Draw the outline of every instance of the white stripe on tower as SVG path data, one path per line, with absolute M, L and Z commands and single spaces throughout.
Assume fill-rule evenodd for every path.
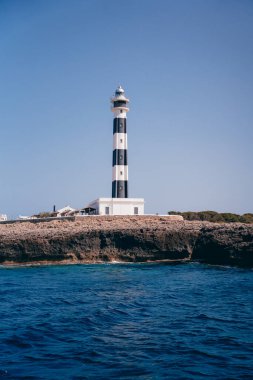
M 112 198 L 128 198 L 128 173 L 127 150 L 127 135 L 126 118 L 126 114 L 129 110 L 128 106 L 129 100 L 125 97 L 123 88 L 120 85 L 115 92 L 115 96 L 111 100 L 112 106 L 111 108 L 114 113 L 113 130 L 113 160 L 112 164 L 113 168 L 112 175 Z
M 115 133 L 113 136 L 113 149 L 126 149 L 127 151 L 127 134 L 123 133 Z

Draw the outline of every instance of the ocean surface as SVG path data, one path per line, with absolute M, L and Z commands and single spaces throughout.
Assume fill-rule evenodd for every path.
M 148 264 L 102 264 L 100 265 L 82 265 L 6 268 L 0 268 L 0 378 L 7 379 L 197 379 L 253 379 L 253 321 L 252 317 L 253 299 L 253 270 L 195 264 L 164 265 Z

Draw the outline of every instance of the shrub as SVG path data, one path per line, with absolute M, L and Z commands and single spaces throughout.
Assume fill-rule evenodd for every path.
M 205 211 L 195 212 L 189 211 L 185 212 L 171 211 L 168 212 L 169 215 L 179 215 L 183 216 L 185 220 L 194 221 L 192 220 L 199 221 L 220 222 L 224 222 L 228 223 L 235 222 L 249 223 L 253 223 L 253 215 L 252 213 L 248 213 L 241 215 L 236 214 L 232 213 L 220 213 L 213 211 L 211 211 L 207 210 L 209 211 Z
M 35 217 L 40 218 L 46 218 L 50 217 L 55 216 L 55 213 L 49 212 L 39 212 L 38 214 L 34 215 Z

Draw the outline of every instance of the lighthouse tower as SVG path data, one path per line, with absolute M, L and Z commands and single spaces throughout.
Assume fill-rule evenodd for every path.
M 126 115 L 129 110 L 128 106 L 129 100 L 125 96 L 124 89 L 120 86 L 116 89 L 114 97 L 110 100 L 112 104 L 111 109 L 114 114 L 113 127 L 113 141 L 112 182 L 112 198 L 128 198 L 128 173 L 127 150 L 127 125 L 126 121 L 127 119 Z
M 126 115 L 129 110 L 128 106 L 129 100 L 126 98 L 125 93 L 122 87 L 118 86 L 113 97 L 111 99 L 111 109 L 114 114 L 113 127 L 113 151 L 112 174 L 112 198 L 99 198 L 89 203 L 87 207 L 83 210 L 91 210 L 92 214 L 99 215 L 144 215 L 144 198 L 128 198 L 128 172 L 127 149 L 127 134 Z

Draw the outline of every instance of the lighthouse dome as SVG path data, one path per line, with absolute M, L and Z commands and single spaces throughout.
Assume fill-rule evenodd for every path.
M 115 92 L 115 94 L 116 96 L 121 95 L 125 94 L 124 93 L 124 89 L 120 86 L 118 86 Z
M 112 108 L 111 108 L 114 113 L 115 109 L 123 109 L 127 112 L 129 110 L 127 106 L 127 103 L 129 103 L 129 99 L 126 98 L 124 89 L 119 85 L 116 89 L 115 91 L 115 95 L 111 98 Z

